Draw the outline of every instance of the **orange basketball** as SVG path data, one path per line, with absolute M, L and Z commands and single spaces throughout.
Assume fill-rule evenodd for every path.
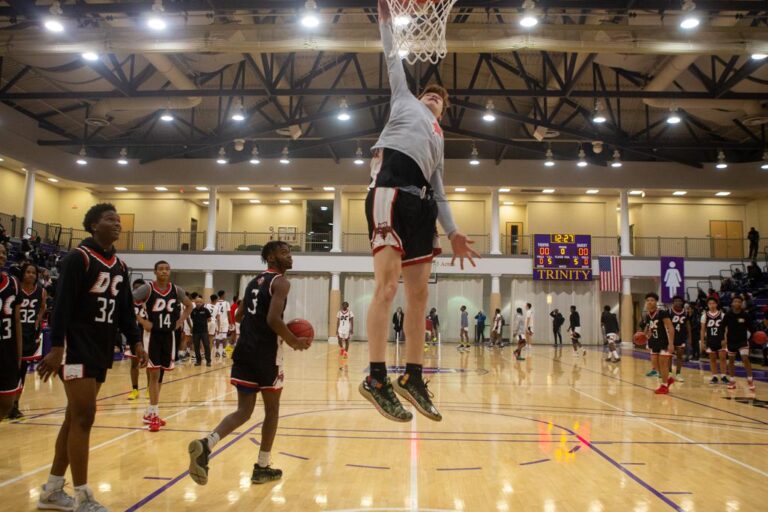
M 757 345 L 765 345 L 768 340 L 768 334 L 765 333 L 767 332 L 761 331 L 756 331 L 752 336 L 752 342 L 756 344 Z
M 647 344 L 647 338 L 645 333 L 641 331 L 639 331 L 634 334 L 633 339 L 634 344 L 639 346 L 643 346 Z
M 312 325 L 307 320 L 301 319 L 293 319 L 287 323 L 288 329 L 297 337 L 302 338 L 309 338 L 310 342 L 314 339 L 314 329 Z

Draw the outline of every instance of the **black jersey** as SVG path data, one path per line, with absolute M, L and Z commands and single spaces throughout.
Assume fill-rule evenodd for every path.
M 650 331 L 649 343 L 653 342 L 659 344 L 668 344 L 669 340 L 664 322 L 665 319 L 671 318 L 668 312 L 657 308 L 656 310 L 652 315 L 650 312 L 646 314 L 645 322 L 646 328 Z
M 603 312 L 601 316 L 601 323 L 603 324 L 606 334 L 617 334 L 620 332 L 619 323 L 616 315 L 610 312 Z
M 20 290 L 19 297 L 20 315 L 22 331 L 25 336 L 34 335 L 39 315 L 43 305 L 43 288 L 37 284 L 35 288 L 29 295 L 22 287 Z
M 260 360 L 266 364 L 280 365 L 278 358 L 280 351 L 277 334 L 270 327 L 267 322 L 267 316 L 271 305 L 272 295 L 272 283 L 283 275 L 275 271 L 269 270 L 259 274 L 248 284 L 243 299 L 244 315 L 240 325 L 240 335 L 233 354 L 234 361 L 251 362 L 255 359 Z M 284 303 L 281 310 L 285 309 Z
M 143 302 L 134 302 L 134 312 L 136 316 L 143 319 L 147 319 L 147 315 L 145 306 Z
M 670 311 L 670 315 L 675 332 L 675 341 L 680 342 L 687 342 L 688 332 L 687 326 L 689 321 L 688 315 L 684 310 L 678 311 L 673 308 Z
M 16 330 L 16 324 L 14 315 L 14 311 L 19 299 L 19 286 L 17 280 L 3 271 L 0 275 L 0 341 L 3 347 L 3 354 L 12 351 L 14 355 L 17 349 Z
M 150 284 L 150 292 L 145 302 L 147 318 L 152 324 L 152 331 L 165 332 L 170 332 L 176 330 L 176 325 L 180 317 L 179 293 L 177 288 L 173 283 L 169 283 L 165 289 L 160 290 L 156 282 L 152 281 Z
M 724 335 L 727 328 L 728 345 L 739 344 L 746 344 L 748 340 L 750 324 L 748 313 L 743 309 L 737 313 L 731 310 L 724 314 L 722 324 Z
M 80 364 L 99 369 L 111 368 L 114 348 L 120 342 L 118 331 L 123 333 L 132 345 L 142 340 L 133 309 L 132 298 L 128 288 L 129 278 L 126 265 L 116 256 L 114 251 L 104 251 L 92 238 L 88 238 L 62 260 L 60 276 L 58 280 L 51 326 L 51 339 L 53 347 L 66 346 L 65 364 Z
M 714 314 L 707 311 L 702 315 L 702 323 L 705 327 L 705 333 L 707 340 L 714 341 L 722 341 L 724 337 L 724 327 L 722 324 L 724 317 L 724 313 L 719 310 Z

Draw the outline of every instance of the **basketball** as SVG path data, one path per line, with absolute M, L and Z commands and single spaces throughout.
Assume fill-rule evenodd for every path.
M 647 338 L 644 332 L 640 331 L 639 331 L 634 334 L 633 339 L 634 344 L 638 346 L 643 346 L 647 344 Z
M 308 338 L 311 342 L 314 338 L 314 329 L 312 325 L 307 320 L 301 319 L 293 319 L 287 323 L 288 329 L 297 337 L 302 338 L 300 337 Z
M 758 331 L 753 334 L 752 338 L 752 342 L 756 344 L 757 345 L 765 345 L 768 340 L 768 334 L 765 333 L 767 332 L 762 331 Z

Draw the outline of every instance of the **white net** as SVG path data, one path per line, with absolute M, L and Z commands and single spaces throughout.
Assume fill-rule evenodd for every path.
M 453 6 L 457 0 L 386 0 L 390 10 L 393 32 L 394 52 L 411 64 L 420 61 L 436 64 L 447 54 L 446 35 L 446 26 L 448 17 Z

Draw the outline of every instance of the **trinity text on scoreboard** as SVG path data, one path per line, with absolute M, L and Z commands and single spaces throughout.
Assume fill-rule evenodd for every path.
M 559 234 L 535 234 L 534 238 L 533 257 L 533 280 L 551 280 L 588 281 L 592 280 L 592 266 L 591 235 Z

